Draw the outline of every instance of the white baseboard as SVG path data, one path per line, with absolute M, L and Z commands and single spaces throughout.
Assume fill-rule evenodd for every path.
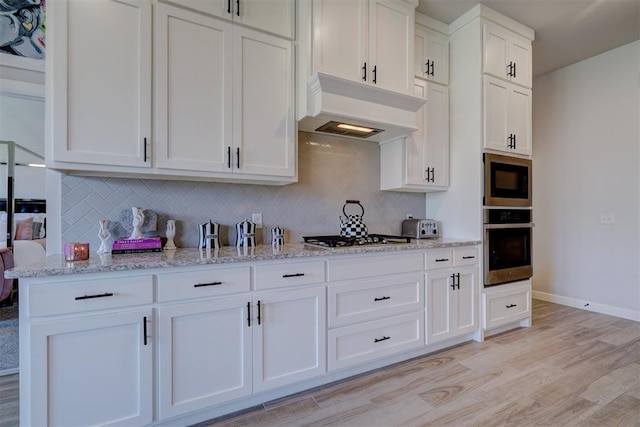
M 635 321 L 640 321 L 640 311 L 636 311 L 613 306 L 605 304 L 594 303 L 589 301 L 577 299 L 534 290 L 532 293 L 533 298 L 581 309 L 609 315 Z

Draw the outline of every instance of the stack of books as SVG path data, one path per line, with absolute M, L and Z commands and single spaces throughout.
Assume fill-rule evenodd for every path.
M 162 252 L 162 245 L 160 237 L 152 237 L 154 238 L 134 239 L 127 239 L 115 240 L 112 246 L 112 254 L 140 253 L 153 252 Z

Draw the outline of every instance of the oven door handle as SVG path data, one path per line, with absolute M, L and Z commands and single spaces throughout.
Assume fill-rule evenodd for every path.
M 535 223 L 508 223 L 506 224 L 484 224 L 484 228 L 487 229 L 500 229 L 521 228 L 533 228 L 535 225 Z

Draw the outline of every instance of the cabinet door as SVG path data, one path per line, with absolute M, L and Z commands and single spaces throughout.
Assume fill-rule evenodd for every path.
M 294 39 L 294 33 L 295 5 L 293 0 L 240 0 L 238 3 L 234 0 L 226 0 L 231 2 L 234 9 L 233 19 L 246 25 L 290 39 Z
M 363 81 L 363 67 L 368 58 L 368 1 L 320 0 L 313 0 L 314 36 L 314 71 L 321 72 L 346 79 L 359 82 Z
M 501 80 L 485 76 L 484 81 L 484 147 L 503 151 L 507 151 L 507 133 L 508 128 L 507 123 L 508 118 L 507 113 L 509 92 L 508 83 Z
M 269 292 L 259 293 L 254 296 L 254 304 L 256 308 L 258 326 L 253 330 L 254 348 L 254 392 L 262 391 L 321 375 L 326 371 L 326 299 L 324 286 L 291 291 Z
M 422 186 L 426 185 L 427 174 L 425 165 L 427 160 L 425 148 L 426 144 L 426 124 L 429 119 L 427 116 L 427 108 L 429 102 L 417 111 L 417 125 L 418 129 L 406 138 L 405 145 L 404 161 L 406 165 L 405 170 L 405 184 L 411 185 Z M 414 95 L 427 99 L 427 83 L 421 80 L 414 81 Z
M 159 328 L 158 352 L 159 356 L 158 376 L 159 398 L 159 417 L 163 419 L 204 408 L 233 399 L 251 394 L 252 390 L 251 366 L 252 354 L 251 330 L 248 321 L 249 314 L 247 305 L 251 299 L 238 297 L 162 307 L 158 310 Z
M 526 154 L 530 155 L 532 151 L 532 146 L 531 142 L 532 134 L 531 122 L 532 114 L 532 105 L 531 90 L 513 85 L 509 88 L 508 97 L 508 133 L 515 135 L 515 147 L 512 151 L 522 154 Z
M 427 184 L 430 186 L 441 187 L 447 187 L 449 183 L 449 91 L 448 87 L 432 83 L 427 83 L 427 96 L 428 102 L 424 107 L 426 110 L 426 135 L 425 158 L 425 167 L 431 171 Z
M 233 127 L 233 161 L 236 172 L 247 174 L 291 177 L 295 175 L 295 147 L 296 139 L 294 115 L 293 74 L 293 54 L 292 43 L 283 39 L 236 26 L 234 30 Z
M 155 125 L 156 133 L 156 166 L 160 168 L 210 172 L 217 171 L 230 171 L 228 147 L 232 137 L 231 107 L 232 103 L 232 27 L 230 23 L 160 3 L 156 7 L 155 79 L 156 95 Z
M 413 47 L 414 39 L 414 10 L 391 0 L 372 0 L 370 11 L 369 42 L 369 56 L 368 81 L 382 88 L 408 94 L 412 93 L 414 63 L 412 57 L 414 51 Z
M 478 280 L 479 275 L 477 267 L 464 267 L 455 269 L 456 277 L 456 287 L 453 310 L 455 329 L 455 335 L 460 335 L 473 332 L 478 328 L 478 306 L 479 308 L 478 293 L 479 289 Z
M 509 46 L 510 62 L 511 60 L 515 64 L 514 75 L 509 77 L 510 81 L 514 83 L 528 88 L 532 88 L 532 47 L 530 41 L 515 37 Z
M 47 9 L 47 30 L 51 32 L 51 51 L 56 53 L 47 59 L 52 62 L 50 79 L 51 99 L 49 106 L 52 143 L 52 160 L 56 161 L 103 165 L 149 167 L 147 150 L 151 135 L 151 0 L 97 0 L 89 2 L 84 0 L 51 1 Z
M 449 49 L 448 38 L 435 32 L 429 30 L 416 24 L 414 40 L 415 44 L 414 48 L 415 54 L 415 77 L 421 78 L 441 84 L 448 85 L 449 65 Z
M 152 336 L 152 309 L 146 309 L 106 315 L 92 316 L 33 324 L 31 328 L 31 357 L 30 394 L 31 420 L 22 420 L 29 425 L 54 425 L 58 426 L 79 425 L 146 425 L 152 422 L 153 392 L 152 368 L 153 364 L 152 341 L 144 335 Z
M 507 66 L 509 62 L 508 50 L 510 33 L 509 31 L 499 26 L 488 23 L 483 25 L 483 45 L 484 49 L 483 56 L 483 72 L 505 80 L 507 79 Z
M 425 307 L 426 305 L 426 341 L 427 345 L 452 337 L 454 335 L 453 314 L 452 310 L 453 306 L 452 299 L 456 290 L 452 289 L 453 281 L 451 268 L 427 273 L 426 278 Z

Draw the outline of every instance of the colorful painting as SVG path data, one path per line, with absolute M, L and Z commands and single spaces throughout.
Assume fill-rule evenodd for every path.
M 44 59 L 45 55 L 45 0 L 0 0 L 0 53 L 10 54 L 18 56 L 36 59 Z

